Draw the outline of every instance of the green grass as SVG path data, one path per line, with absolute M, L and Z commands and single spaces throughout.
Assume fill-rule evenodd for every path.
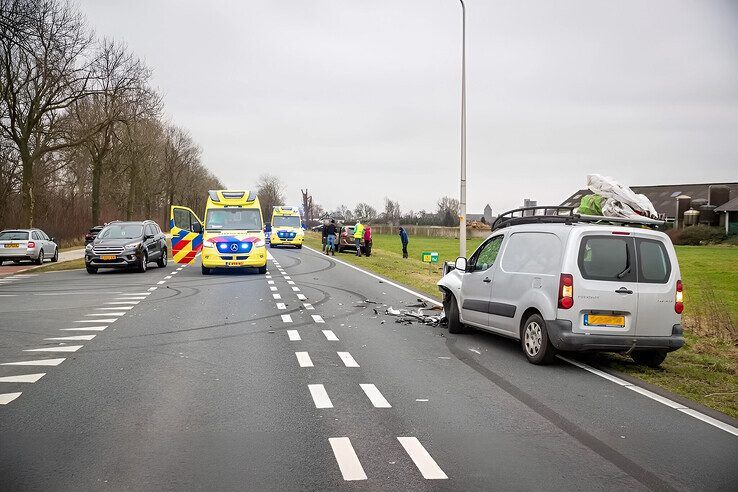
M 84 258 L 77 259 L 68 261 L 53 263 L 47 263 L 37 268 L 33 269 L 33 273 L 56 271 L 70 270 L 77 269 L 81 269 L 85 268 Z
M 738 418 L 738 248 L 727 246 L 676 246 L 685 291 L 685 311 L 683 316 L 686 344 L 681 350 L 670 353 L 660 369 L 652 369 L 634 364 L 630 358 L 612 354 L 601 354 L 594 358 L 597 365 L 626 373 L 717 410 Z M 376 235 L 373 240 L 373 252 L 371 257 L 357 257 L 351 253 L 337 254 L 337 258 L 362 267 L 435 298 L 440 298 L 436 283 L 440 277 L 440 268 L 444 260 L 454 260 L 458 255 L 458 240 L 450 238 L 410 237 L 408 260 L 402 258 L 399 236 L 389 235 Z M 420 261 L 421 251 L 437 251 L 440 257 L 438 265 L 429 273 L 428 266 Z M 305 245 L 321 250 L 320 234 L 309 233 Z M 474 239 L 467 242 L 468 256 L 481 243 L 482 239 Z

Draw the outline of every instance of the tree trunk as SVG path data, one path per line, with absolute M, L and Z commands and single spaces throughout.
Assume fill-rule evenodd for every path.
M 130 179 L 128 196 L 126 206 L 126 220 L 131 220 L 133 213 L 133 209 L 137 171 L 136 165 L 132 165 L 129 178 Z
M 92 164 L 92 225 L 100 225 L 100 202 L 102 166 L 102 159 L 93 159 Z
M 35 219 L 35 198 L 33 194 L 33 179 L 34 175 L 33 170 L 33 159 L 26 145 L 21 145 L 19 149 L 22 163 L 22 225 L 33 228 Z

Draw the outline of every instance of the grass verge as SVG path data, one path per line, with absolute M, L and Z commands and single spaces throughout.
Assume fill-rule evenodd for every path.
M 47 263 L 39 267 L 32 270 L 33 273 L 56 271 L 72 270 L 77 269 L 81 269 L 85 268 L 84 258 L 54 263 Z
M 600 354 L 592 359 L 596 365 L 629 374 L 738 419 L 738 287 L 738 248 L 726 246 L 676 246 L 685 291 L 685 311 L 683 317 L 685 332 L 685 346 L 669 355 L 660 369 L 653 369 L 635 364 L 630 358 L 614 354 Z M 436 284 L 440 276 L 440 267 L 444 260 L 454 260 L 458 255 L 458 240 L 448 238 L 410 237 L 408 260 L 402 258 L 399 236 L 377 234 L 373 240 L 372 257 L 358 257 L 350 253 L 336 254 L 337 258 L 366 269 L 437 299 L 441 299 Z M 421 251 L 438 251 L 439 263 L 429 271 L 428 265 L 420 261 Z M 319 251 L 322 247 L 321 236 L 315 233 L 307 233 L 305 244 Z M 474 239 L 467 242 L 468 255 L 481 243 L 481 239 Z

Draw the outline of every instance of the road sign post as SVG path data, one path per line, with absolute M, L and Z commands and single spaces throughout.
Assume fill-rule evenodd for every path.
M 439 256 L 438 252 L 425 251 L 421 253 L 421 261 L 428 263 L 429 269 L 429 273 L 431 273 L 433 263 L 434 264 L 439 262 Z

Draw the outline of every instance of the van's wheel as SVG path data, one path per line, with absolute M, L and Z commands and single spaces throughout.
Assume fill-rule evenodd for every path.
M 87 266 L 86 269 L 87 273 L 90 274 L 96 274 L 98 271 L 98 269 L 94 267 L 90 266 Z
M 521 331 L 521 344 L 528 361 L 534 364 L 547 364 L 552 362 L 556 354 L 556 348 L 550 343 L 544 319 L 538 314 L 533 314 L 527 318 Z
M 167 266 L 168 259 L 167 254 L 167 250 L 165 247 L 162 251 L 161 256 L 157 261 L 157 266 L 161 268 L 163 268 Z
M 201 265 L 201 270 L 203 275 L 208 275 L 211 273 L 212 269 L 202 266 Z
M 458 304 L 455 298 L 452 294 L 447 294 L 445 297 L 444 308 L 448 322 L 449 333 L 456 334 L 460 334 L 466 331 L 464 326 L 461 322 L 459 313 Z
M 54 256 L 51 258 L 51 262 L 58 262 L 59 255 L 58 248 L 58 246 L 55 250 Z
M 148 262 L 148 255 L 146 251 L 144 251 L 142 256 L 139 261 L 138 266 L 138 271 L 142 273 L 146 271 L 147 270 Z
M 38 265 L 42 265 L 44 260 L 44 253 L 42 248 L 39 252 L 38 258 L 36 259 L 35 263 Z
M 635 351 L 631 353 L 631 357 L 636 363 L 641 365 L 645 365 L 649 367 L 656 368 L 660 366 L 667 356 L 667 351 L 654 350 L 652 351 Z

